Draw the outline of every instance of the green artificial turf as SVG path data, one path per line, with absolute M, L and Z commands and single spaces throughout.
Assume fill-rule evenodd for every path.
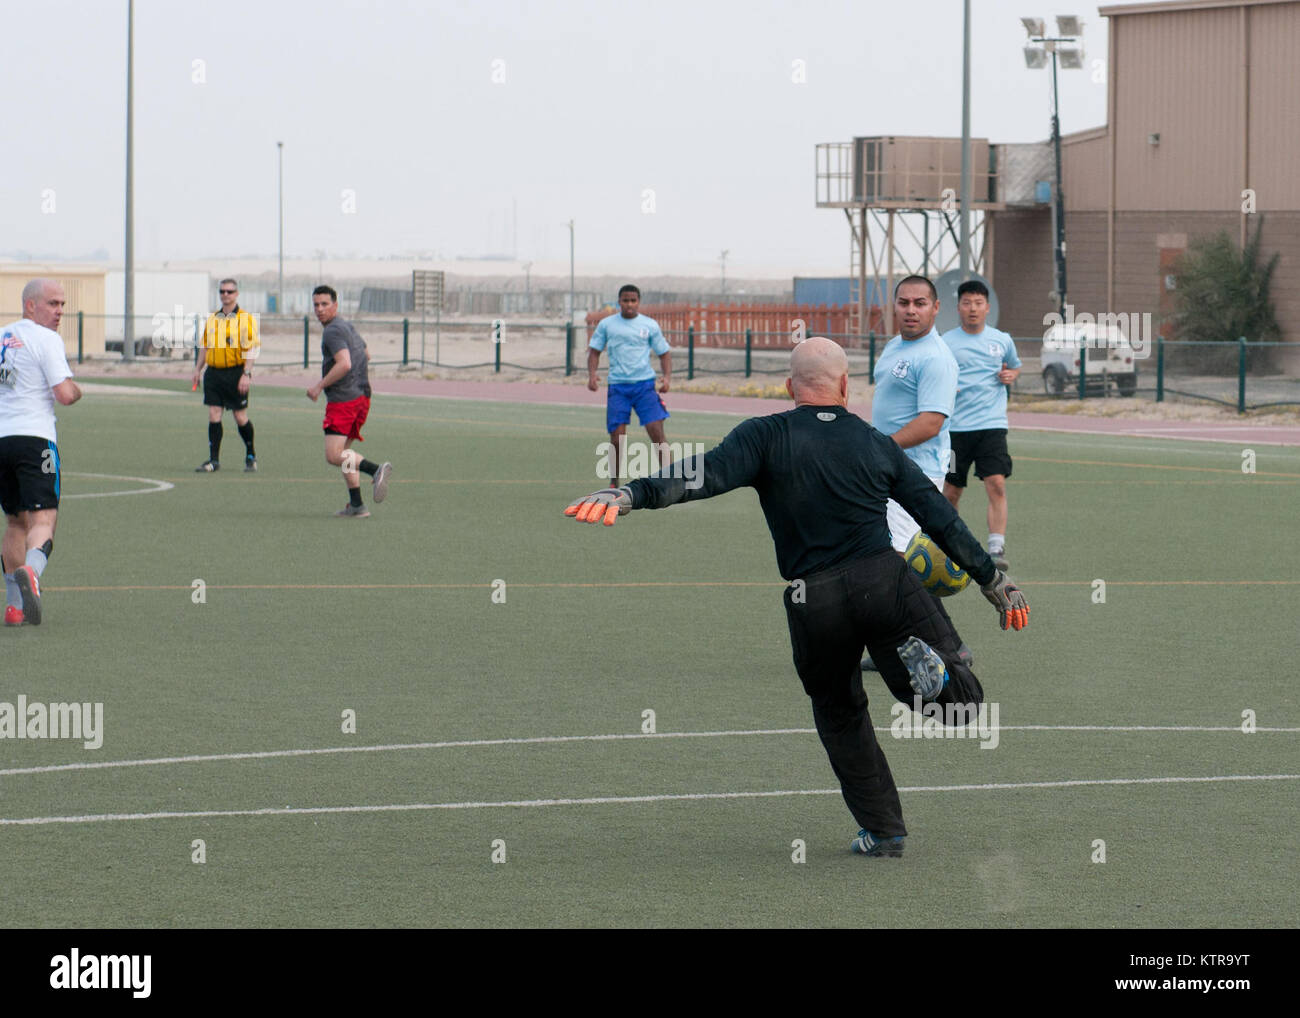
M 66 818 L 59 822 L 0 825 L 5 926 L 1008 926 L 1197 927 L 1290 925 L 1297 911 L 1295 621 L 1300 614 L 1300 557 L 1292 541 L 1300 450 L 1259 446 L 1252 476 L 1235 445 L 1013 432 L 1009 555 L 1033 609 L 1028 630 L 1005 634 L 975 589 L 947 601 L 1002 726 L 992 750 L 975 739 L 894 739 L 889 698 L 877 676 L 865 677 L 874 717 L 901 792 L 910 835 L 903 860 L 860 859 L 847 851 L 856 828 L 839 795 L 792 665 L 771 541 L 752 491 L 587 528 L 562 517 L 566 502 L 599 486 L 600 410 L 377 396 L 361 452 L 396 464 L 390 498 L 363 521 L 333 518 L 347 498 L 338 472 L 323 461 L 319 410 L 295 390 L 260 387 L 252 407 L 261 471 L 242 474 L 242 446 L 228 416 L 221 473 L 193 474 L 206 455 L 205 413 L 184 385 L 156 382 L 154 393 L 97 389 L 59 415 L 65 496 L 102 495 L 172 483 L 159 493 L 65 499 L 44 586 L 45 624 L 0 631 L 0 701 L 103 703 L 103 743 L 0 739 L 0 820 Z M 669 421 L 669 440 L 714 443 L 738 419 L 680 412 Z M 961 507 L 975 534 L 985 537 L 983 491 L 973 485 Z

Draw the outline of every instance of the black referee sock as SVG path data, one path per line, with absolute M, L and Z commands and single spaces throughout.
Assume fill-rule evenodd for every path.
M 359 487 L 354 487 L 347 489 L 349 490 L 350 502 L 353 507 L 361 507 L 363 504 Z
M 359 471 L 373 477 L 376 473 L 378 469 L 378 465 L 364 458 L 360 463 L 358 467 Z
M 217 422 L 210 422 L 208 428 L 208 433 L 210 453 L 210 461 L 215 462 L 219 462 L 220 450 L 223 434 L 223 424 L 219 421 Z
M 242 425 L 237 425 L 239 434 L 246 447 L 246 455 L 249 457 L 255 457 L 254 444 L 254 431 L 251 419 Z

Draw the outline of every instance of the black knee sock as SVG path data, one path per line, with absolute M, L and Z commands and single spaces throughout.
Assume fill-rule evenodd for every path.
M 208 433 L 210 452 L 210 460 L 213 462 L 219 462 L 220 448 L 222 442 L 223 430 L 223 426 L 221 422 L 209 422 Z
M 249 457 L 255 457 L 254 444 L 254 428 L 250 419 L 241 425 L 237 425 L 239 434 L 246 447 L 246 455 Z
M 373 477 L 379 468 L 378 465 L 366 459 L 362 459 L 358 467 L 359 471 Z
M 353 487 L 348 489 L 349 491 L 350 502 L 352 506 L 357 507 L 363 506 L 359 487 Z

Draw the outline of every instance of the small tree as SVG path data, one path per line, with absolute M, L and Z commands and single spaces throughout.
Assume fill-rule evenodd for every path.
M 1280 256 L 1275 252 L 1266 265 L 1260 265 L 1262 216 L 1253 236 L 1249 238 L 1244 249 L 1239 249 L 1226 231 L 1194 240 L 1175 268 L 1176 310 L 1173 316 L 1176 339 L 1198 342 L 1232 342 L 1243 336 L 1249 341 L 1276 341 L 1281 335 L 1269 294 L 1271 279 Z

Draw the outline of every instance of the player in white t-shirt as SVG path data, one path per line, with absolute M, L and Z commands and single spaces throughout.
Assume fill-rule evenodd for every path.
M 23 318 L 0 328 L 0 505 L 7 520 L 0 551 L 6 592 L 5 625 L 41 624 L 42 614 L 39 580 L 52 552 L 60 490 L 60 465 L 56 431 L 55 404 L 72 405 L 83 395 L 74 380 L 57 330 L 66 301 L 62 286 L 51 279 L 33 279 L 22 291 Z

